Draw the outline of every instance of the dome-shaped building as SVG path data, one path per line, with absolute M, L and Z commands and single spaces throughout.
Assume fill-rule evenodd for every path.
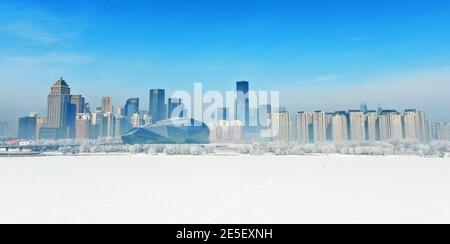
M 175 118 L 172 119 L 161 121 L 155 124 L 133 129 L 123 136 L 122 137 L 122 141 L 126 144 L 208 144 L 210 131 L 207 125 L 201 122 L 199 122 L 193 119 L 185 118 Z

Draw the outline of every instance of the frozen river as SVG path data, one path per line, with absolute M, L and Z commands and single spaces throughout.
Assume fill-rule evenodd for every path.
M 16 158 L 0 158 L 0 223 L 450 223 L 450 158 L 425 158 L 400 156 L 374 157 L 340 156 L 185 156 L 110 155 L 102 156 Z

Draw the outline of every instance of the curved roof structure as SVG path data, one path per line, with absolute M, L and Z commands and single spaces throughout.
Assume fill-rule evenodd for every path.
M 126 144 L 209 144 L 209 129 L 207 125 L 192 119 L 177 118 L 168 120 L 161 121 L 153 125 L 138 128 L 134 128 L 122 137 L 122 141 Z

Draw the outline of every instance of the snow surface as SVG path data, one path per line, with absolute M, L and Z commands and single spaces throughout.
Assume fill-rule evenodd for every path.
M 104 155 L 100 156 L 13 158 L 0 158 L 0 223 L 450 223 L 450 159 L 396 156 L 198 156 Z

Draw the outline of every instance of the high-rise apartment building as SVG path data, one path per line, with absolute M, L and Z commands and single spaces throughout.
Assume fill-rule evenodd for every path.
M 327 141 L 326 134 L 326 114 L 322 111 L 315 111 L 313 114 L 313 143 L 324 143 Z
M 409 109 L 404 112 L 403 119 L 403 138 L 407 140 L 415 140 L 417 139 L 416 130 L 416 121 L 417 111 L 413 109 Z
M 450 123 L 446 122 L 440 122 L 436 123 L 436 139 L 439 140 L 447 141 L 450 140 Z
M 365 124 L 365 115 L 363 112 L 359 111 L 351 110 L 348 115 L 349 121 L 349 139 L 354 142 L 363 142 L 366 140 L 366 136 L 365 131 L 366 133 Z
M 332 139 L 334 143 L 339 143 L 346 142 L 348 139 L 349 132 L 348 131 L 348 126 L 347 113 L 344 111 L 337 111 L 332 118 Z
M 416 139 L 422 142 L 424 142 L 428 141 L 427 136 L 427 123 L 425 113 L 421 111 L 417 111 L 415 119 L 416 131 Z
M 402 114 L 394 110 L 383 110 L 382 114 L 380 117 L 380 140 L 384 141 L 395 140 L 403 139 L 402 118 Z
M 367 141 L 371 142 L 378 141 L 380 138 L 380 128 L 379 119 L 377 111 L 371 110 L 366 113 L 365 125 L 366 133 L 366 137 Z
M 150 89 L 149 100 L 149 112 L 152 118 L 153 122 L 158 122 L 167 118 L 166 114 L 165 95 L 165 90 L 161 89 L 152 89 L 151 91 Z
M 289 112 L 285 111 L 277 111 L 279 112 L 275 112 L 271 113 L 272 132 L 273 138 L 274 141 L 285 142 L 287 143 L 290 142 L 290 116 Z

